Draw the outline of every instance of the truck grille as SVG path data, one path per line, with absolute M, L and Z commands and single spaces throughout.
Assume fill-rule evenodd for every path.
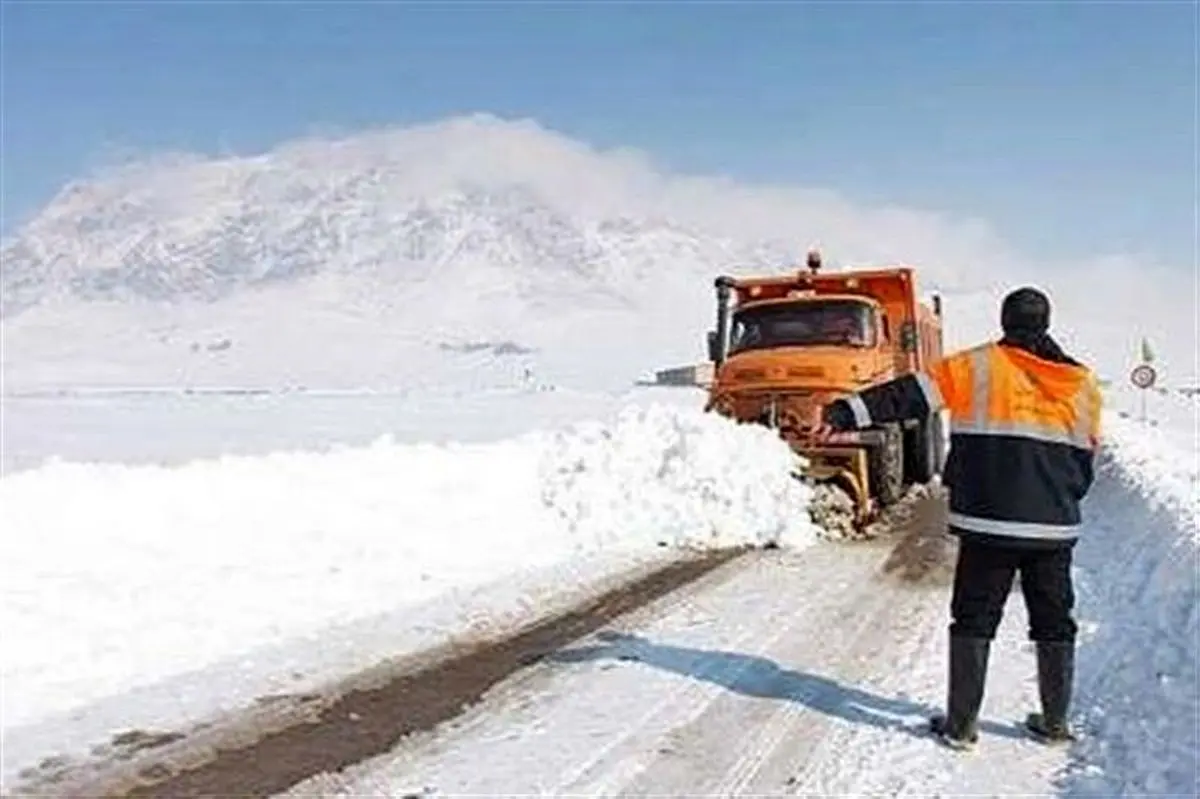
M 773 416 L 779 427 L 806 430 L 818 423 L 820 411 L 833 397 L 825 392 L 794 390 L 773 392 L 765 391 L 743 392 L 727 392 L 715 398 L 712 404 L 713 409 L 725 416 L 743 422 L 768 423 Z

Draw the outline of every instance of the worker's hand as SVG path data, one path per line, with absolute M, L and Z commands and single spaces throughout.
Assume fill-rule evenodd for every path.
M 825 423 L 821 423 L 811 430 L 811 436 L 816 441 L 824 441 L 829 439 L 837 430 L 833 427 Z

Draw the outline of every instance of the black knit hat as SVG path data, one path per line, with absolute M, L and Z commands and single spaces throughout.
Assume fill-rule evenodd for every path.
M 1048 297 L 1040 291 L 1031 287 L 1022 287 L 1008 294 L 1003 301 L 1001 312 L 1001 325 L 1005 333 L 1043 333 L 1048 330 L 1050 321 L 1050 303 Z

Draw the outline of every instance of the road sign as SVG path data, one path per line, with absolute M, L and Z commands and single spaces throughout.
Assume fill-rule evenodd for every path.
M 1143 389 L 1147 389 L 1153 386 L 1157 377 L 1156 371 L 1151 365 L 1143 363 L 1134 368 L 1129 376 L 1134 386 Z

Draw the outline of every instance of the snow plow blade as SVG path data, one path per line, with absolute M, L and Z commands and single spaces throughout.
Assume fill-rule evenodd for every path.
M 853 525 L 860 528 L 867 525 L 875 507 L 870 495 L 868 450 L 858 444 L 848 443 L 840 445 L 832 443 L 794 445 L 794 450 L 808 462 L 800 471 L 801 478 L 815 485 L 835 485 L 849 496 L 853 504 Z
M 848 495 L 854 505 L 854 526 L 865 526 L 874 508 L 868 492 L 867 459 L 865 451 L 860 448 L 846 447 L 821 447 L 800 452 L 808 461 L 808 466 L 801 471 L 801 477 L 815 485 L 828 484 L 838 487 Z

